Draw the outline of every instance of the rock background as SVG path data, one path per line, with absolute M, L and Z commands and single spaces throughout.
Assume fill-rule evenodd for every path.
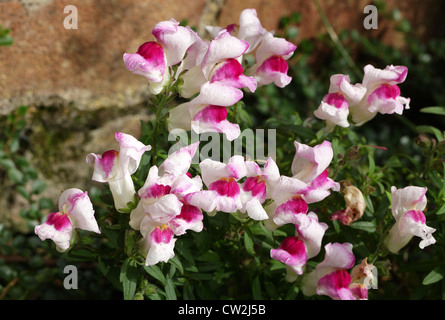
M 85 155 L 90 152 L 100 153 L 116 146 L 114 131 L 122 131 L 138 136 L 140 119 L 150 117 L 143 105 L 148 98 L 145 79 L 128 72 L 124 67 L 122 56 L 125 52 L 135 52 L 140 44 L 152 39 L 151 30 L 157 22 L 173 18 L 179 21 L 186 20 L 189 25 L 196 28 L 204 38 L 204 25 L 216 25 L 223 26 L 238 22 L 240 12 L 246 8 L 255 8 L 264 27 L 269 30 L 278 30 L 280 18 L 295 12 L 301 13 L 300 33 L 298 39 L 292 39 L 297 45 L 300 38 L 313 38 L 325 31 L 313 1 L 281 0 L 69 0 L 24 0 L 4 1 L 0 2 L 0 26 L 9 29 L 14 41 L 12 46 L 0 47 L 0 116 L 6 115 L 21 105 L 30 105 L 29 119 L 30 127 L 30 149 L 27 154 L 49 187 L 45 195 L 57 199 L 57 193 L 68 187 L 85 188 L 90 182 L 92 168 L 84 163 Z M 402 47 L 403 43 L 385 21 L 379 21 L 379 29 L 371 31 L 363 29 L 363 8 L 373 1 L 359 0 L 319 0 L 335 30 L 355 28 L 361 32 Z M 443 18 L 444 2 L 436 0 L 386 0 L 388 8 L 396 6 L 411 23 L 419 37 L 426 41 L 438 32 L 437 25 Z M 2 219 L 2 211 L 10 213 L 19 212 L 22 204 L 17 196 L 10 195 L 0 176 L 0 223 Z M 63 23 L 66 16 L 63 9 L 68 5 L 75 5 L 78 11 L 78 29 L 65 29 Z

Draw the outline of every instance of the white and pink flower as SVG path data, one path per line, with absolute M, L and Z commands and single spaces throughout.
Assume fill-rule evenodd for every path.
M 216 197 L 213 191 L 202 190 L 202 182 L 200 176 L 191 177 L 189 171 L 192 160 L 197 150 L 199 141 L 188 146 L 181 148 L 170 155 L 159 167 L 152 165 L 144 185 L 138 192 L 140 198 L 137 206 L 130 214 L 129 225 L 135 230 L 140 230 L 143 237 L 141 243 L 146 259 L 146 265 L 152 265 L 161 261 L 166 262 L 174 256 L 174 246 L 177 236 L 183 235 L 188 229 L 199 233 L 203 228 L 203 217 L 202 210 L 213 211 L 216 205 L 214 201 Z
M 230 35 L 230 32 L 221 32 L 217 37 L 207 44 L 207 43 L 200 41 L 190 49 L 193 58 L 187 60 L 187 65 L 189 69 L 182 75 L 183 83 L 181 87 L 181 95 L 186 98 L 190 98 L 201 90 L 201 86 L 206 82 L 213 83 L 217 83 L 234 88 L 240 91 L 242 98 L 242 91 L 239 89 L 247 87 L 252 92 L 256 91 L 257 84 L 255 78 L 244 75 L 242 66 L 240 62 L 242 56 L 247 50 L 249 46 L 247 42 Z M 194 61 L 196 65 L 191 67 L 190 61 Z M 202 58 L 201 62 L 197 57 Z
M 228 113 L 227 108 L 233 105 L 242 98 L 242 93 L 238 89 L 217 83 L 211 83 L 207 82 L 201 86 L 201 90 L 198 96 L 190 101 L 182 104 L 171 110 L 168 119 L 168 130 L 172 131 L 176 129 L 188 130 L 192 130 L 198 134 L 210 132 L 224 133 L 229 141 L 236 139 L 240 134 L 240 128 L 238 124 L 233 124 L 227 120 Z
M 265 207 L 269 217 L 264 223 L 267 229 L 272 230 L 282 225 L 290 223 L 305 226 L 309 221 L 307 217 L 308 205 L 322 200 L 330 194 L 330 190 L 339 191 L 341 185 L 328 177 L 328 173 L 327 169 L 333 157 L 332 145 L 327 141 L 313 147 L 295 141 L 296 152 L 291 167 L 292 177 L 282 176 L 273 191 L 272 197 L 273 201 Z
M 127 134 L 118 132 L 115 137 L 119 144 L 119 151 L 111 150 L 107 151 L 102 154 L 91 153 L 86 156 L 86 163 L 94 162 L 94 170 L 92 178 L 95 181 L 108 184 L 112 193 L 116 209 L 121 212 L 122 209 L 126 208 L 128 203 L 133 201 L 136 192 L 131 175 L 135 173 L 139 166 L 140 161 L 144 153 L 151 150 L 151 146 L 145 145 L 132 136 Z
M 283 225 L 288 224 L 300 225 L 305 227 L 311 222 L 307 216 L 308 208 L 308 204 L 304 197 L 305 194 L 309 188 L 307 184 L 297 179 L 285 176 L 281 176 L 278 183 L 274 189 L 271 197 L 273 201 L 266 206 L 265 209 L 269 218 L 263 221 L 266 228 L 271 231 Z
M 348 75 L 337 74 L 330 77 L 330 85 L 328 93 L 323 99 L 317 110 L 313 114 L 318 118 L 326 121 L 326 128 L 330 133 L 336 125 L 343 127 L 349 127 L 348 117 L 349 115 L 349 105 L 357 105 L 363 98 L 366 92 L 366 88 L 360 84 L 352 85 Z
M 55 243 L 58 250 L 62 252 L 68 250 L 74 240 L 73 232 L 76 228 L 101 234 L 96 220 L 94 216 L 94 210 L 90 198 L 88 197 L 88 193 L 76 188 L 71 188 L 64 191 L 61 195 L 58 202 L 59 212 L 50 213 L 47 217 L 46 222 L 35 227 L 35 232 L 42 241 L 50 239 Z
M 249 43 L 249 47 L 245 53 L 252 52 L 257 47 L 261 40 L 263 35 L 268 31 L 263 28 L 261 23 L 258 17 L 255 9 L 245 9 L 241 12 L 239 20 L 239 24 L 229 24 L 226 28 L 222 28 L 218 26 L 207 26 L 206 29 L 210 34 L 214 38 L 218 36 L 221 32 L 227 32 L 241 40 L 247 41 Z
M 268 219 L 268 216 L 263 206 L 266 199 L 270 199 L 273 191 L 273 189 L 280 179 L 279 169 L 275 162 L 272 158 L 268 158 L 264 166 L 263 171 L 255 161 L 245 161 L 246 169 L 246 180 L 242 183 L 241 190 L 241 200 L 242 206 L 239 210 L 243 213 L 247 212 L 249 217 L 255 220 L 261 220 Z
M 132 54 L 126 53 L 123 56 L 126 68 L 133 73 L 143 76 L 148 80 L 151 93 L 155 94 L 159 94 L 171 78 L 169 67 L 180 63 L 184 57 L 187 50 L 197 39 L 197 35 L 191 28 L 180 26 L 178 22 L 173 19 L 172 20 L 159 22 L 152 31 L 155 41 L 149 41 L 144 43 L 138 48 L 137 52 Z
M 275 37 L 272 32 L 267 32 L 261 36 L 261 41 L 256 49 L 255 56 L 256 63 L 247 71 L 247 74 L 253 74 L 259 86 L 266 85 L 272 83 L 281 88 L 285 87 L 290 83 L 292 78 L 288 74 L 289 67 L 287 61 L 293 54 L 297 47 L 293 44 L 282 38 Z
M 303 274 L 304 268 L 308 260 L 316 256 L 320 252 L 322 239 L 327 228 L 328 228 L 327 224 L 318 222 L 318 217 L 313 211 L 307 214 L 309 222 L 306 226 L 296 225 L 296 235 L 287 237 L 283 241 L 277 249 L 271 249 L 271 257 L 287 265 L 295 273 L 299 275 Z
M 340 184 L 329 178 L 327 169 L 332 161 L 333 155 L 332 145 L 329 141 L 325 141 L 322 143 L 313 147 L 295 141 L 294 143 L 296 151 L 291 167 L 293 178 L 304 182 L 310 187 L 305 191 L 304 198 L 309 203 L 319 202 L 331 194 L 329 190 L 340 191 Z
M 408 68 L 404 66 L 395 66 L 391 65 L 382 70 L 368 64 L 364 69 L 364 75 L 362 84 L 366 89 L 366 93 L 361 101 L 357 104 L 350 108 L 353 124 L 361 125 L 375 117 L 376 113 L 387 114 L 402 114 L 405 109 L 409 109 L 410 99 L 401 96 L 399 84 L 405 81 L 408 72 Z
M 390 231 L 385 241 L 386 246 L 391 252 L 396 253 L 407 244 L 415 236 L 422 238 L 418 246 L 422 249 L 436 242 L 435 238 L 431 235 L 437 230 L 426 225 L 426 219 L 424 214 L 422 211 L 425 209 L 427 202 L 426 196 L 427 188 L 423 187 L 410 186 L 402 189 L 398 189 L 395 187 L 391 187 L 392 199 L 392 213 L 396 222 Z
M 373 265 L 368 263 L 366 257 L 361 263 L 355 266 L 351 271 L 351 282 L 349 287 L 352 293 L 356 300 L 368 300 L 368 290 L 371 288 L 377 288 L 377 281 L 378 283 L 377 274 L 377 268 Z
M 355 258 L 352 251 L 353 246 L 349 243 L 328 243 L 325 247 L 325 259 L 317 265 L 314 271 L 311 272 L 304 275 L 302 282 L 302 290 L 305 295 L 310 296 L 315 294 L 328 296 L 335 300 L 356 300 L 349 287 L 351 283 L 351 276 L 347 270 L 353 267 L 355 262 Z
M 241 188 L 238 182 L 241 178 L 245 177 L 247 171 L 244 159 L 241 155 L 235 155 L 230 158 L 227 163 L 216 161 L 209 158 L 204 160 L 200 164 L 202 180 L 209 190 L 216 192 L 216 200 L 209 198 L 209 201 L 216 201 L 216 206 L 214 210 L 229 213 L 233 213 L 242 208 L 241 195 Z

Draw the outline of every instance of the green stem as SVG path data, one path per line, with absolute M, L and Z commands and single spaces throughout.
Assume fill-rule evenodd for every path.
M 358 68 L 345 48 L 341 42 L 337 34 L 330 23 L 327 17 L 318 0 L 314 0 L 317 10 L 328 33 L 335 46 L 351 69 L 356 75 L 358 78 L 362 77 L 362 72 Z
M 157 165 L 158 151 L 158 146 L 157 142 L 160 132 L 161 127 L 160 123 L 165 120 L 165 117 L 169 110 L 168 105 L 170 102 L 174 100 L 174 96 L 171 93 L 171 84 L 167 85 L 157 98 L 156 98 L 154 103 L 156 108 L 155 117 L 155 122 L 153 127 L 152 146 L 152 165 Z M 162 111 L 166 110 L 166 112 Z

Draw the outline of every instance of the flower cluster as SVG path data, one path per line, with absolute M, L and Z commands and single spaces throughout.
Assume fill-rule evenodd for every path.
M 377 113 L 386 114 L 402 114 L 405 109 L 409 109 L 410 99 L 400 96 L 401 92 L 398 84 L 404 82 L 407 76 L 408 70 L 405 66 L 388 66 L 384 69 L 378 69 L 371 65 L 364 66 L 364 75 L 361 83 L 351 84 L 349 75 L 338 74 L 331 76 L 329 89 L 318 108 L 313 114 L 318 118 L 326 121 L 326 127 L 328 131 L 332 131 L 335 126 L 345 127 L 349 127 L 349 116 L 354 124 L 358 126 L 363 124 L 375 117 Z
M 295 233 L 282 239 L 281 243 L 270 250 L 270 257 L 286 265 L 286 279 L 291 282 L 301 276 L 302 292 L 306 295 L 324 295 L 334 299 L 368 299 L 368 288 L 376 284 L 376 268 L 364 259 L 356 266 L 352 243 L 331 242 L 323 246 L 323 241 L 328 226 L 309 206 L 319 203 L 335 192 L 343 191 L 347 209 L 336 211 L 330 216 L 330 220 L 339 220 L 347 226 L 361 218 L 366 208 L 365 201 L 360 189 L 344 181 L 340 183 L 329 177 L 329 167 L 334 155 L 332 144 L 327 139 L 320 143 L 305 144 L 294 140 L 295 152 L 290 168 L 291 175 L 282 175 L 276 162 L 271 156 L 261 165 L 240 155 L 233 155 L 225 163 L 208 158 L 201 161 L 196 176 L 192 175 L 192 162 L 200 143 L 192 143 L 168 155 L 160 165 L 156 162 L 149 169 L 143 186 L 136 190 L 134 175 L 139 169 L 143 155 L 153 149 L 130 135 L 119 132 L 114 135 L 119 145 L 118 150 L 109 150 L 101 154 L 91 153 L 86 156 L 86 162 L 94 164 L 92 180 L 107 184 L 112 195 L 116 211 L 123 215 L 128 214 L 128 227 L 139 232 L 138 250 L 144 257 L 146 267 L 168 261 L 175 256 L 175 241 L 189 230 L 200 232 L 204 230 L 204 211 L 210 216 L 227 213 L 261 222 L 267 230 L 274 231 L 284 225 L 295 229 Z M 155 39 L 142 44 L 135 53 L 125 53 L 123 57 L 127 69 L 147 79 L 150 92 L 155 95 L 175 93 L 188 101 L 168 109 L 167 126 L 169 130 L 179 129 L 192 130 L 197 133 L 216 132 L 225 134 L 229 141 L 240 136 L 240 126 L 227 120 L 227 108 L 237 103 L 244 95 L 243 88 L 253 93 L 258 86 L 273 84 L 282 88 L 290 83 L 287 62 L 297 47 L 263 28 L 254 9 L 246 9 L 241 14 L 239 23 L 224 28 L 208 26 L 212 41 L 203 40 L 191 28 L 182 26 L 173 19 L 157 23 L 152 32 Z M 362 83 L 351 84 L 348 75 L 332 75 L 329 91 L 315 112 L 316 117 L 325 121 L 329 132 L 336 126 L 348 127 L 351 120 L 356 126 L 367 122 L 377 114 L 401 114 L 411 100 L 400 96 L 399 84 L 407 78 L 407 68 L 403 66 L 389 66 L 382 70 L 367 64 Z M 72 187 L 62 193 L 59 200 L 59 211 L 49 214 L 45 222 L 35 227 L 35 232 L 41 240 L 51 239 L 59 251 L 67 251 L 75 242 L 75 230 L 80 229 L 101 234 L 88 193 Z M 421 249 L 436 242 L 432 235 L 436 230 L 427 226 L 423 211 L 426 206 L 426 188 L 410 186 L 402 189 L 392 188 L 392 212 L 395 222 L 384 241 L 387 251 L 397 254 L 415 235 L 422 239 L 419 245 Z M 313 267 L 307 262 L 320 254 L 322 247 L 325 252 L 324 259 Z M 253 63 L 245 65 L 244 55 L 253 55 Z
M 201 39 L 191 28 L 181 26 L 173 19 L 156 24 L 152 32 L 156 40 L 146 42 L 139 47 L 136 53 L 124 54 L 124 59 L 127 69 L 146 78 L 152 93 L 157 94 L 170 85 L 176 85 L 179 96 L 191 100 L 173 108 L 170 112 L 168 120 L 168 127 L 170 131 L 174 129 L 192 130 L 197 133 L 214 132 L 226 134 L 228 140 L 235 140 L 240 134 L 239 124 L 230 123 L 227 119 L 227 108 L 237 103 L 243 96 L 242 89 L 247 88 L 253 93 L 258 86 L 274 83 L 281 88 L 290 83 L 291 79 L 287 74 L 288 66 L 286 60 L 290 58 L 297 46 L 281 38 L 275 37 L 273 33 L 263 28 L 254 9 L 246 9 L 241 13 L 239 24 L 233 24 L 224 28 L 208 26 L 212 41 Z M 255 63 L 244 70 L 243 65 L 244 55 L 254 54 Z

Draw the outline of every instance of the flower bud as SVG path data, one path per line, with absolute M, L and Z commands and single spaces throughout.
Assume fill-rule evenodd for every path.
M 345 225 L 349 225 L 353 222 L 361 218 L 365 210 L 366 206 L 364 198 L 362 192 L 356 187 L 352 185 L 347 181 L 342 181 L 342 192 L 344 195 L 346 205 L 346 209 L 337 211 L 331 215 L 331 220 L 339 220 Z
M 356 160 L 360 159 L 359 146 L 351 146 L 347 151 L 345 155 L 345 159 L 350 161 L 351 160 Z

